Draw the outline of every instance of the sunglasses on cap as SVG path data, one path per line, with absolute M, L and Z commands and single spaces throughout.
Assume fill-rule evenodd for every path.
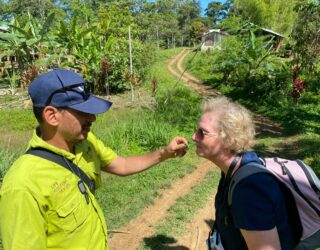
M 82 96 L 83 100 L 87 100 L 93 92 L 93 84 L 90 82 L 84 82 L 86 83 L 72 85 L 67 87 L 62 88 L 55 91 L 49 96 L 46 102 L 46 106 L 50 105 L 54 96 L 59 93 L 64 93 L 69 91 L 74 92 Z

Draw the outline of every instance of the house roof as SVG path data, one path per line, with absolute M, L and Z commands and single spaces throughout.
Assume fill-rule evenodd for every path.
M 255 28 L 261 29 L 261 30 L 273 35 L 278 36 L 284 38 L 285 36 L 270 29 L 264 28 L 261 27 L 253 23 L 249 22 L 245 24 L 242 27 L 243 29 L 247 27 L 248 26 L 257 27 Z
M 277 36 L 282 37 L 284 38 L 285 36 L 276 32 L 269 29 L 263 28 L 261 28 L 262 30 L 266 32 Z
M 227 33 L 222 31 L 220 30 L 222 29 L 209 29 L 209 31 L 204 33 L 203 32 L 203 36 L 205 36 L 211 33 L 218 33 L 223 35 L 227 35 Z

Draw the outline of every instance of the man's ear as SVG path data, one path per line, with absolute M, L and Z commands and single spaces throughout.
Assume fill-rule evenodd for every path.
M 46 106 L 43 111 L 43 118 L 44 122 L 52 126 L 56 126 L 58 125 L 61 118 L 61 110 L 58 109 L 52 106 Z

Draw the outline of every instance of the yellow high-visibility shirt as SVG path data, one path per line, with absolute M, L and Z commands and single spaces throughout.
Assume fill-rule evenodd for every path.
M 32 250 L 55 249 L 94 250 L 107 249 L 107 230 L 104 215 L 93 194 L 86 187 L 89 198 L 89 205 L 78 187 L 79 177 L 63 167 L 51 161 L 28 154 L 24 154 L 11 166 L 3 181 L 0 192 L 0 232 L 5 250 Z M 83 170 L 96 184 L 96 188 L 101 185 L 101 168 L 107 166 L 117 157 L 116 153 L 106 146 L 91 133 L 88 134 L 88 138 L 76 146 L 74 154 L 55 147 L 42 140 L 35 132 L 28 147 L 42 147 L 59 154 L 70 160 Z

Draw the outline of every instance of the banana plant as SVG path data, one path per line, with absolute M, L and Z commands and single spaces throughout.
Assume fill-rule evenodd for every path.
M 83 74 L 87 80 L 95 82 L 95 90 L 98 92 L 105 92 L 105 83 L 101 81 L 102 70 L 101 69 L 101 65 L 106 58 L 111 46 L 113 42 L 113 39 L 110 35 L 107 41 L 105 41 L 104 37 L 98 35 L 94 33 L 89 33 L 88 35 L 91 39 L 83 39 L 82 45 L 81 49 L 75 50 L 72 54 L 76 59 L 74 62 L 74 67 L 79 67 L 79 69 Z
M 15 62 L 17 65 L 18 70 L 17 74 L 20 75 L 36 60 L 36 57 L 43 53 L 43 51 L 47 52 L 49 47 L 52 40 L 49 35 L 49 31 L 53 23 L 54 19 L 54 13 L 50 14 L 46 19 L 44 23 L 40 23 L 36 18 L 32 17 L 30 13 L 28 13 L 28 19 L 26 23 L 22 24 L 16 19 L 13 24 L 8 24 L 8 28 L 7 32 L 4 31 L 0 32 L 0 49 L 1 53 L 0 58 L 5 57 L 12 57 L 16 58 L 16 62 L 11 61 L 11 65 L 12 71 L 15 71 Z
M 272 42 L 274 39 L 274 37 L 272 37 L 266 42 L 260 43 L 262 42 L 258 41 L 253 31 L 251 30 L 250 29 L 249 38 L 246 45 L 242 59 L 248 66 L 248 77 L 253 79 L 258 72 L 263 63 L 267 60 L 267 58 L 275 54 L 272 50 L 272 46 L 270 46 Z
M 92 81 L 96 85 L 94 89 L 99 92 L 105 92 L 106 88 L 105 83 L 101 82 L 101 65 L 104 60 L 106 60 L 107 54 L 110 50 L 113 39 L 111 36 L 101 32 L 101 28 L 99 22 L 92 22 L 89 27 L 80 25 L 78 21 L 79 17 L 76 13 L 69 22 L 61 21 L 55 34 L 57 43 L 59 44 L 61 49 L 66 49 L 68 55 L 72 56 L 74 60 L 70 60 L 67 65 L 80 71 L 87 81 Z

